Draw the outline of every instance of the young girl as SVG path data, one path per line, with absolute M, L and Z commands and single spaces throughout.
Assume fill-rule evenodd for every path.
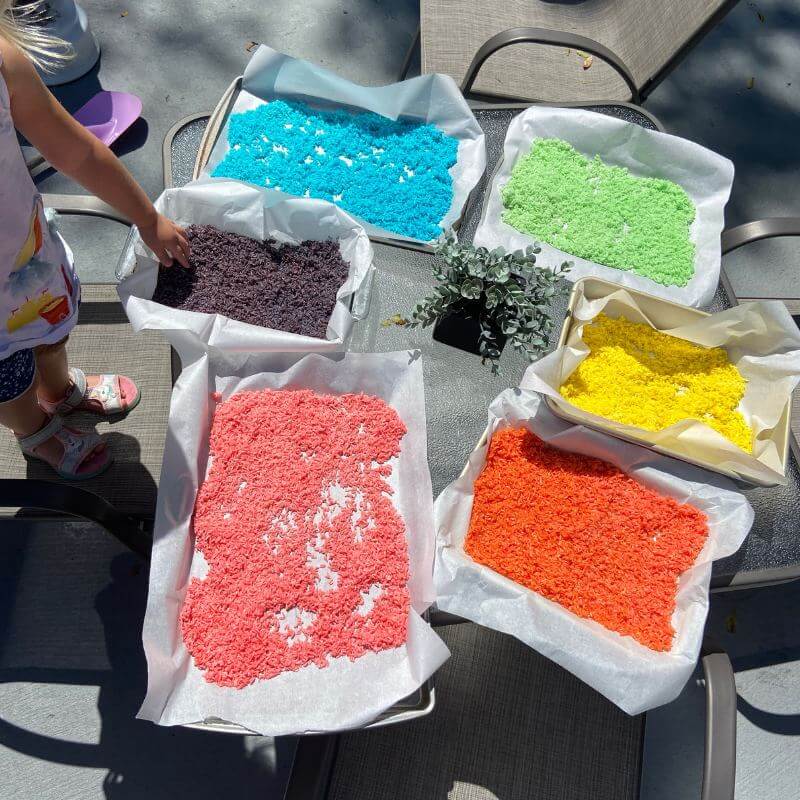
M 57 43 L 24 21 L 31 10 L 12 12 L 12 0 L 0 0 L 0 424 L 12 430 L 25 454 L 49 463 L 61 477 L 74 480 L 91 478 L 110 466 L 111 456 L 100 436 L 66 427 L 61 418 L 78 409 L 104 415 L 126 413 L 139 402 L 139 390 L 128 377 L 116 375 L 85 375 L 80 369 L 68 369 L 65 341 L 77 318 L 80 290 L 69 249 L 45 218 L 41 199 L 27 170 L 14 128 L 21 132 L 55 168 L 74 179 L 122 213 L 138 227 L 142 238 L 165 266 L 174 260 L 186 267 L 189 248 L 183 230 L 157 212 L 146 195 L 114 154 L 65 111 L 40 80 L 34 65 L 60 59 Z

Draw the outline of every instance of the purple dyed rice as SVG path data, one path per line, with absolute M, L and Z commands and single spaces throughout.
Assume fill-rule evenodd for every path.
M 348 276 L 348 264 L 341 258 L 338 241 L 305 241 L 298 245 L 280 244 L 274 241 L 263 242 L 243 236 L 225 232 L 208 225 L 196 225 L 186 228 L 191 250 L 188 269 L 176 264 L 170 268 L 160 267 L 157 285 L 152 300 L 177 309 L 220 314 L 243 322 L 302 335 L 325 338 L 327 326 L 336 301 L 336 294 Z

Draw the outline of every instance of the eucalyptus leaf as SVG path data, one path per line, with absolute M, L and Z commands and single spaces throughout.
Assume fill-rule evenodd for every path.
M 478 299 L 483 291 L 484 286 L 483 281 L 479 278 L 469 278 L 460 285 L 460 293 L 465 299 L 472 300 Z
M 490 279 L 503 284 L 507 282 L 511 274 L 510 267 L 505 263 L 500 263 L 492 268 L 488 275 Z
M 503 296 L 503 291 L 497 286 L 491 285 L 486 289 L 485 296 L 485 304 L 487 309 L 492 309 L 502 302 Z

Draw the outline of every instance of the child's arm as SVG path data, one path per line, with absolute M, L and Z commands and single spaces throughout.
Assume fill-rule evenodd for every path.
M 3 59 L 1 69 L 10 93 L 12 118 L 15 126 L 41 153 L 55 167 L 81 184 L 128 218 L 138 227 L 141 237 L 164 265 L 171 265 L 173 257 L 186 267 L 189 247 L 183 230 L 174 223 L 158 213 L 143 190 L 109 148 L 101 142 L 66 112 L 42 82 L 32 64 L 22 52 L 12 44 L 0 40 Z

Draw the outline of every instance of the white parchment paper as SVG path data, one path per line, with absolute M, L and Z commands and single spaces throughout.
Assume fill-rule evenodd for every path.
M 365 725 L 390 706 L 415 691 L 450 655 L 445 645 L 419 615 L 433 601 L 432 572 L 434 537 L 431 482 L 427 465 L 426 428 L 422 367 L 417 352 L 374 354 L 307 355 L 283 371 L 262 371 L 264 363 L 278 363 L 272 354 L 202 353 L 189 363 L 188 350 L 183 349 L 184 369 L 173 391 L 156 515 L 147 609 L 142 638 L 148 664 L 148 692 L 138 716 L 167 726 L 218 718 L 266 735 L 342 730 Z M 407 645 L 383 652 L 367 654 L 355 661 L 339 657 L 323 670 L 314 665 L 251 684 L 240 691 L 207 683 L 185 647 L 179 628 L 179 614 L 191 577 L 204 575 L 204 558 L 194 551 L 192 517 L 196 495 L 207 466 L 209 433 L 213 411 L 211 393 L 220 392 L 224 399 L 241 390 L 304 388 L 326 393 L 365 392 L 382 398 L 396 410 L 408 429 L 392 472 L 393 500 L 405 523 L 409 549 L 411 602 Z
M 439 74 L 428 74 L 390 85 L 373 87 L 356 84 L 312 63 L 283 54 L 262 44 L 255 52 L 245 69 L 241 91 L 235 102 L 231 114 L 241 113 L 275 99 L 292 99 L 304 102 L 316 108 L 344 106 L 371 111 L 393 120 L 403 117 L 434 125 L 446 134 L 459 140 L 457 162 L 450 170 L 453 192 L 451 207 L 440 223 L 444 231 L 459 220 L 470 194 L 484 173 L 486 162 L 485 137 L 471 110 L 451 77 Z M 228 125 L 226 121 L 202 174 L 207 177 L 228 153 Z M 419 241 L 373 225 L 357 217 L 369 235 L 408 241 Z
M 632 293 L 622 289 L 595 300 L 589 300 L 580 293 L 573 312 L 570 333 L 564 345 L 528 367 L 520 383 L 521 387 L 547 395 L 587 424 L 604 428 L 744 481 L 767 486 L 785 483 L 792 393 L 800 380 L 800 333 L 782 301 L 761 301 L 746 303 L 677 327 L 666 323 L 670 312 L 664 312 L 664 319 L 655 318 L 655 305 L 648 315 Z M 559 389 L 590 351 L 582 338 L 583 327 L 602 312 L 614 318 L 623 316 L 630 321 L 647 324 L 662 332 L 707 347 L 722 347 L 748 384 L 738 408 L 753 431 L 753 453 L 747 453 L 712 428 L 696 420 L 684 420 L 659 431 L 651 431 L 609 420 L 582 410 L 561 397 Z
M 690 676 L 698 659 L 707 612 L 711 562 L 736 552 L 752 525 L 753 511 L 746 499 L 724 479 L 714 476 L 710 484 L 708 473 L 592 430 L 573 425 L 554 416 L 537 394 L 519 389 L 507 389 L 490 404 L 486 442 L 474 450 L 462 475 L 442 492 L 435 502 L 437 545 L 435 576 L 438 608 L 514 636 L 582 679 L 624 710 L 633 715 L 674 700 Z M 490 438 L 497 429 L 522 426 L 559 449 L 596 457 L 612 463 L 649 488 L 700 509 L 708 517 L 709 537 L 694 566 L 680 577 L 677 588 L 677 606 L 672 619 L 676 635 L 670 652 L 656 652 L 591 620 L 580 618 L 560 605 L 473 561 L 462 549 L 471 517 L 474 483 L 484 466 Z
M 540 263 L 551 268 L 568 259 L 575 264 L 566 277 L 573 281 L 589 276 L 598 277 L 692 307 L 702 307 L 711 302 L 719 280 L 721 254 L 720 235 L 724 225 L 724 209 L 730 194 L 734 172 L 733 164 L 727 159 L 699 145 L 676 136 L 646 129 L 634 123 L 585 110 L 536 106 L 526 110 L 514 118 L 507 131 L 502 159 L 494 175 L 474 239 L 476 245 L 492 248 L 501 246 L 508 250 L 523 249 L 536 241 L 531 235 L 523 233 L 502 221 L 503 206 L 501 192 L 518 160 L 528 154 L 535 138 L 556 138 L 566 141 L 585 156 L 591 158 L 598 154 L 606 164 L 628 168 L 634 176 L 663 178 L 678 184 L 686 191 L 696 208 L 696 217 L 690 229 L 690 237 L 695 246 L 694 275 L 685 287 L 665 286 L 635 273 L 606 266 L 569 254 L 541 241 Z
M 349 265 L 348 277 L 340 288 L 324 339 L 257 326 L 221 315 L 174 309 L 152 300 L 158 278 L 158 261 L 137 235 L 130 236 L 120 261 L 118 293 L 134 330 L 152 329 L 161 330 L 171 342 L 176 331 L 189 331 L 208 346 L 241 351 L 317 352 L 343 349 L 354 322 L 366 314 L 372 275 L 374 271 L 372 246 L 364 230 L 355 220 L 333 204 L 319 200 L 282 197 L 236 181 L 200 180 L 180 188 L 166 189 L 154 204 L 158 210 L 181 225 L 201 224 L 212 225 L 222 230 L 260 240 L 273 239 L 283 243 L 297 244 L 304 240 L 339 240 L 341 258 Z

